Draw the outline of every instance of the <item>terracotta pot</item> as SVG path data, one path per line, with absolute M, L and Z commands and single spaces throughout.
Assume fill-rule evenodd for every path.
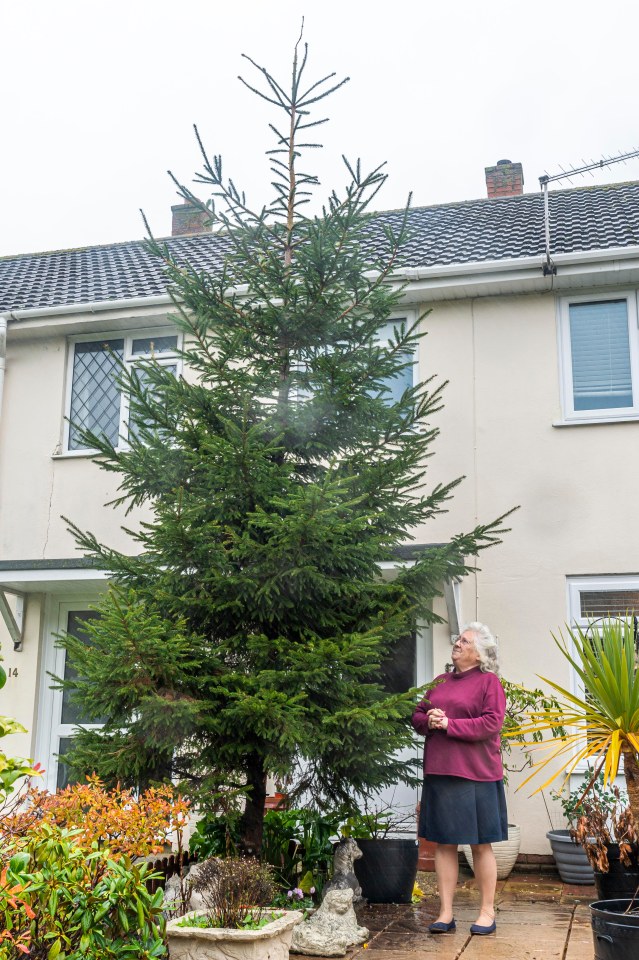
M 419 838 L 419 847 L 418 870 L 431 872 L 435 870 L 435 852 L 437 845 L 435 842 L 429 841 L 423 838 Z

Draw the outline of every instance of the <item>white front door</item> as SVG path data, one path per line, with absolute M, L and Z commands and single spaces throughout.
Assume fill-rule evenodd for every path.
M 54 677 L 69 679 L 75 675 L 73 669 L 67 661 L 66 651 L 56 645 L 56 639 L 59 634 L 67 632 L 80 638 L 85 637 L 82 628 L 84 623 L 99 616 L 96 612 L 89 609 L 91 601 L 84 599 L 62 601 L 52 598 L 45 637 L 37 743 L 37 757 L 46 769 L 44 786 L 51 791 L 64 788 L 68 784 L 69 772 L 65 764 L 59 761 L 58 754 L 63 754 L 70 746 L 77 725 L 99 728 L 100 723 L 82 715 L 78 706 L 71 702 L 69 691 L 56 689 Z

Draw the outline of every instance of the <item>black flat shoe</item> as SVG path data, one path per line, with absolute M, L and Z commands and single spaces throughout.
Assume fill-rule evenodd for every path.
M 456 929 L 456 922 L 454 918 L 448 923 L 438 921 L 431 924 L 428 929 L 430 933 L 439 934 L 450 932 L 454 932 Z
M 494 919 L 491 925 L 485 926 L 476 924 L 472 924 L 470 928 L 470 933 L 474 935 L 487 935 L 496 932 L 496 922 Z

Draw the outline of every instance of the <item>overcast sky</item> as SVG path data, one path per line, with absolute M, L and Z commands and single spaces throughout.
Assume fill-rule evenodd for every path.
M 271 145 L 267 123 L 275 118 L 237 80 L 238 72 L 250 78 L 250 67 L 240 57 L 245 52 L 286 81 L 303 14 L 310 51 L 309 77 L 333 71 L 352 80 L 324 105 L 332 121 L 322 129 L 323 156 L 311 157 L 328 189 L 344 182 L 339 156 L 360 157 L 370 166 L 387 159 L 389 179 L 377 206 L 400 207 L 411 190 L 418 206 L 485 196 L 484 167 L 504 158 L 523 162 L 526 192 L 536 192 L 540 174 L 639 147 L 637 81 L 639 6 L 635 0 L 554 0 L 553 4 L 515 0 L 436 0 L 107 0 L 0 0 L 0 256 L 135 239 L 144 235 L 138 208 L 143 207 L 157 236 L 170 233 L 170 204 L 177 202 L 166 168 L 188 181 L 199 164 L 191 125 L 196 122 L 211 153 L 222 152 L 226 169 L 257 205 L 268 199 L 268 168 L 262 152 Z M 639 159 L 573 182 L 582 185 L 639 178 Z

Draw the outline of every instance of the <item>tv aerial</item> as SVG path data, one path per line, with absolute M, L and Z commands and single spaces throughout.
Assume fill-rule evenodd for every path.
M 588 162 L 582 161 L 582 166 L 571 166 L 566 170 L 560 166 L 561 173 L 551 174 L 545 173 L 539 177 L 540 187 L 544 196 L 545 260 L 542 266 L 543 276 L 554 276 L 557 272 L 557 268 L 551 257 L 548 187 L 549 183 L 566 179 L 572 182 L 572 177 L 590 175 L 594 178 L 594 171 L 603 169 L 611 165 L 639 157 L 639 148 L 631 151 L 609 156 L 602 156 L 601 160 Z

